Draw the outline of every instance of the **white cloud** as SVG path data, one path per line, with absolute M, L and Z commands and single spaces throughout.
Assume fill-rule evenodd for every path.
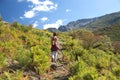
M 49 8 L 46 6 L 40 5 L 38 5 L 34 7 L 33 10 L 36 11 L 49 11 Z
M 43 2 L 36 0 L 37 1 L 31 0 L 32 2 L 35 6 L 32 10 L 37 11 L 49 11 L 57 8 L 57 4 L 55 4 L 52 2 L 48 0 L 43 1 Z
M 47 11 L 45 12 L 57 9 L 57 7 L 58 5 L 49 0 L 39 1 L 41 0 L 27 0 L 27 2 L 31 2 L 33 4 L 27 6 L 31 8 L 30 10 L 25 12 L 24 15 L 25 18 L 33 18 L 37 13 L 43 11 Z M 20 1 L 22 0 L 18 0 Z
M 29 8 L 33 8 L 35 6 L 33 5 L 28 5 Z
M 44 4 L 42 5 L 37 5 L 32 9 L 35 11 L 49 11 L 57 8 L 57 4 L 53 5 L 48 5 L 50 4 L 46 5 Z
M 20 18 L 20 19 L 24 19 L 21 15 Z
M 71 10 L 70 9 L 66 9 L 66 12 L 71 12 Z
M 28 2 L 32 2 L 34 4 L 39 4 L 39 0 L 27 0 Z
M 25 12 L 24 17 L 27 18 L 31 18 L 35 16 L 35 12 L 31 10 L 32 11 L 29 11 Z
M 63 22 L 62 20 L 58 20 L 54 23 L 50 24 L 45 24 L 43 27 L 43 29 L 54 28 L 58 29 L 61 24 L 62 26 Z
M 48 20 L 48 18 L 47 17 L 43 17 L 39 20 L 43 21 L 43 22 Z
M 33 24 L 33 28 L 36 28 L 38 25 L 38 21 L 35 21 Z

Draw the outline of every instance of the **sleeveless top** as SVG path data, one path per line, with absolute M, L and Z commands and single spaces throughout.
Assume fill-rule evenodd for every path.
M 53 36 L 51 41 L 52 41 L 51 51 L 57 51 L 59 49 L 58 46 L 57 37 L 55 35 L 54 38 Z

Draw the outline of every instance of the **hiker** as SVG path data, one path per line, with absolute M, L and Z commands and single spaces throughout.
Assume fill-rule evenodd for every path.
M 55 33 L 54 31 L 53 36 L 51 39 L 51 56 L 52 62 L 57 62 L 58 51 L 59 49 L 58 40 L 56 32 Z

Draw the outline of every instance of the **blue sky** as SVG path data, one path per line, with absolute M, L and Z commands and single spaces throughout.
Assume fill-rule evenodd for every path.
M 26 25 L 33 24 L 34 29 L 35 28 L 44 29 L 52 27 L 53 28 L 57 28 L 61 25 L 65 25 L 70 22 L 73 21 L 77 21 L 75 20 L 86 18 L 90 18 L 102 16 L 106 14 L 112 13 L 115 12 L 120 11 L 120 0 L 0 0 L 0 15 L 2 16 L 3 20 L 11 23 L 15 21 L 20 22 L 18 23 Z

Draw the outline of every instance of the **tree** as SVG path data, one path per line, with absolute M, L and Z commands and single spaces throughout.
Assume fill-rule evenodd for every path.
M 0 17 L 0 21 L 2 21 L 3 20 L 1 14 Z
M 16 21 L 12 23 L 12 26 L 16 28 L 17 28 L 19 23 Z

